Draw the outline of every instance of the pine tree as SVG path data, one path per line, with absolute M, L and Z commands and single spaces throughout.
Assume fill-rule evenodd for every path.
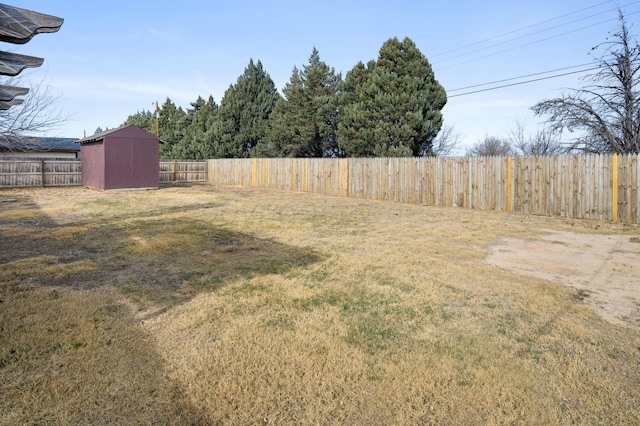
M 370 83 L 370 74 L 375 66 L 375 62 L 371 61 L 365 66 L 361 61 L 347 74 L 341 89 L 339 101 L 340 109 L 340 120 L 338 124 L 338 143 L 348 156 L 373 156 L 372 143 L 375 139 L 375 123 L 374 112 L 365 107 L 364 100 L 370 99 L 375 96 L 376 90 L 375 86 Z
M 197 100 L 191 104 L 192 108 L 189 109 L 184 120 L 188 125 L 184 131 L 184 137 L 172 147 L 172 153 L 174 158 L 189 159 L 206 159 L 215 157 L 215 147 L 211 135 L 213 131 L 217 117 L 218 107 L 211 95 L 206 102 L 200 95 Z
M 156 121 L 155 120 L 155 115 L 152 111 L 144 110 L 143 111 L 139 111 L 135 114 L 131 115 L 127 118 L 123 124 L 123 126 L 129 125 L 133 125 L 150 133 L 155 134 Z
M 265 144 L 269 126 L 269 119 L 280 97 L 273 81 L 259 60 L 256 65 L 251 59 L 243 74 L 238 78 L 236 84 L 229 87 L 222 98 L 219 111 L 215 138 L 215 157 L 248 157 L 254 154 L 256 147 L 260 144 Z
M 199 112 L 207 104 L 205 100 L 199 95 L 195 102 L 190 102 L 191 108 L 187 109 L 186 116 L 186 126 L 189 127 L 194 118 Z
M 277 103 L 272 119 L 272 131 L 270 135 L 270 149 L 272 154 L 291 157 L 310 157 L 337 156 L 341 154 L 337 142 L 336 134 L 337 124 L 337 95 L 339 86 L 341 82 L 341 75 L 320 60 L 318 51 L 314 48 L 307 65 L 301 71 L 294 67 L 291 78 L 283 90 L 285 97 Z
M 177 106 L 168 98 L 160 108 L 158 121 L 159 123 L 160 138 L 166 143 L 161 144 L 161 156 L 164 158 L 169 158 L 173 157 L 173 147 L 183 139 L 186 127 L 185 123 L 186 115 L 182 108 Z M 155 134 L 155 130 L 151 133 Z
M 430 154 L 432 142 L 442 125 L 442 109 L 446 103 L 446 93 L 443 87 L 436 81 L 430 64 L 410 39 L 406 37 L 401 43 L 396 37 L 384 43 L 379 52 L 379 56 L 376 62 L 371 61 L 365 66 L 360 61 L 347 75 L 341 91 L 340 103 L 341 113 L 338 129 L 338 138 L 340 147 L 348 156 L 414 156 Z

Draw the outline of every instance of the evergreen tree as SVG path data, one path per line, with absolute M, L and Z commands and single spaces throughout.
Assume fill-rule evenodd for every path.
M 186 115 L 182 108 L 177 107 L 168 97 L 159 110 L 158 117 L 160 137 L 165 143 L 161 145 L 161 155 L 164 159 L 173 157 L 173 149 L 174 145 L 181 141 L 184 136 Z M 154 130 L 150 132 L 155 134 L 155 123 Z
M 370 104 L 373 97 L 376 93 L 376 87 L 370 83 L 370 74 L 375 66 L 375 62 L 371 61 L 365 66 L 361 61 L 347 74 L 340 92 L 339 104 L 341 113 L 337 131 L 339 144 L 348 156 L 374 156 L 372 143 L 375 139 L 375 123 L 376 119 L 372 110 L 368 110 L 364 101 L 368 99 Z
M 123 126 L 129 125 L 133 125 L 150 133 L 155 134 L 155 116 L 153 112 L 145 110 L 139 111 L 135 114 L 129 116 L 124 122 Z
M 291 78 L 283 90 L 285 97 L 278 102 L 274 111 L 270 136 L 270 147 L 266 151 L 282 156 L 299 157 L 312 157 L 337 156 L 341 154 L 336 139 L 338 89 L 341 82 L 341 75 L 320 60 L 318 51 L 314 48 L 307 65 L 300 71 L 294 66 Z
M 430 64 L 410 39 L 406 37 L 401 43 L 396 37 L 384 43 L 379 52 L 379 56 L 376 62 L 370 61 L 366 66 L 360 62 L 348 73 L 342 87 L 340 100 L 341 114 L 338 129 L 339 146 L 348 156 L 416 156 L 430 154 L 432 142 L 442 125 L 442 109 L 446 103 L 446 93 L 443 87 L 436 81 Z
M 202 108 L 208 103 L 199 95 L 195 102 L 190 102 L 191 108 L 187 109 L 185 120 L 185 124 L 186 124 L 185 128 L 188 128 L 191 124 L 193 120 Z
M 218 116 L 215 139 L 215 157 L 249 157 L 254 153 L 257 145 L 265 143 L 269 127 L 269 119 L 274 108 L 280 98 L 276 87 L 269 74 L 265 72 L 260 61 L 255 64 L 251 59 L 243 74 L 238 78 L 236 84 L 229 87 L 222 98 Z
M 188 110 L 184 120 L 188 125 L 184 131 L 184 137 L 172 147 L 172 153 L 174 158 L 189 159 L 206 159 L 215 157 L 215 147 L 211 136 L 214 130 L 215 122 L 217 118 L 218 106 L 211 95 L 206 102 L 200 95 L 195 102 L 191 103 L 192 108 Z

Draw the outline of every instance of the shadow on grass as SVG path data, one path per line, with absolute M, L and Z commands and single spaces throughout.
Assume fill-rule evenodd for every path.
M 187 302 L 200 293 L 214 291 L 227 283 L 268 274 L 278 274 L 322 260 L 312 249 L 297 247 L 216 224 L 216 204 L 194 204 L 164 209 L 153 208 L 139 213 L 125 214 L 110 206 L 98 217 L 62 224 L 44 214 L 27 195 L 0 207 L 0 317 L 0 370 L 8 398 L 26 403 L 0 404 L 0 417 L 15 418 L 20 423 L 31 423 L 34 418 L 54 423 L 61 421 L 61 416 L 70 421 L 117 423 L 127 416 L 141 416 L 139 423 L 170 422 L 190 424 L 203 423 L 207 415 L 190 402 L 180 384 L 171 380 L 164 370 L 164 359 L 148 336 L 140 322 L 140 313 L 124 307 L 120 298 L 124 296 L 136 307 L 156 315 L 171 307 Z M 47 406 L 60 391 L 79 402 L 79 409 L 60 403 Z M 139 406 L 129 399 L 148 394 L 152 396 L 140 402 L 154 402 L 147 407 Z M 104 407 L 114 401 L 129 409 Z M 34 376 L 20 374 L 25 370 L 34 371 Z M 35 380 L 38 374 L 51 379 Z M 58 414 L 55 405 L 66 408 Z
M 45 258 L 47 263 L 57 263 L 61 270 L 66 264 L 72 268 L 80 262 L 91 262 L 95 267 L 55 274 L 40 274 L 37 268 L 24 262 L 29 271 L 18 272 L 17 276 L 28 276 L 30 283 L 84 289 L 110 285 L 118 287 L 134 301 L 167 305 L 185 302 L 199 292 L 215 290 L 231 280 L 247 279 L 266 274 L 281 274 L 294 267 L 304 267 L 321 259 L 314 250 L 288 245 L 272 239 L 238 231 L 215 223 L 216 204 L 212 203 L 156 208 L 130 214 L 119 214 L 116 201 L 114 212 L 93 219 L 82 219 L 70 224 L 58 224 L 54 219 L 34 210 L 36 205 L 32 200 L 24 198 L 11 207 L 15 212 L 20 205 L 32 214 L 3 215 L 4 209 L 0 211 L 2 245 L 0 249 L 0 264 L 9 264 L 26 259 Z
M 82 285 L 83 281 L 115 284 L 132 298 L 141 303 L 149 302 L 170 305 L 184 301 L 203 291 L 213 291 L 229 282 L 269 274 L 282 274 L 293 268 L 306 266 L 321 259 L 312 249 L 296 247 L 266 238 L 212 224 L 206 220 L 180 217 L 168 218 L 157 217 L 132 220 L 125 226 L 104 227 L 76 237 L 82 245 L 95 249 L 97 265 L 96 271 L 84 276 L 79 276 L 73 285 Z M 108 240 L 106 245 L 92 246 L 93 240 Z

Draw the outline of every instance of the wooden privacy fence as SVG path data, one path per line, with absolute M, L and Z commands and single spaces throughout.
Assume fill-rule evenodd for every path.
M 208 181 L 214 184 L 235 185 L 315 193 L 337 196 L 441 206 L 448 206 L 584 219 L 614 220 L 624 223 L 639 223 L 640 199 L 639 193 L 640 171 L 638 155 L 579 155 L 573 156 L 537 157 L 405 158 L 291 159 L 223 159 L 209 160 Z
M 82 184 L 81 160 L 15 160 L 0 160 L 0 187 L 69 186 Z M 207 182 L 207 161 L 160 160 L 160 182 Z
M 81 164 L 80 160 L 55 160 L 0 160 L 0 187 L 23 187 L 46 186 L 60 186 L 81 185 Z
M 160 161 L 160 182 L 207 182 L 207 161 L 170 160 Z

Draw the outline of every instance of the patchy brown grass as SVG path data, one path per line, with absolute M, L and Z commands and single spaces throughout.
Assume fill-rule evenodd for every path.
M 247 189 L 195 186 L 140 192 L 98 192 L 80 188 L 3 190 L 0 197 L 18 200 L 0 205 L 0 424 L 420 424 L 638 424 L 640 420 L 640 331 L 605 321 L 560 281 L 519 274 L 490 265 L 486 259 L 501 239 L 537 240 L 544 231 L 638 236 L 638 228 L 601 223 L 396 204 Z

